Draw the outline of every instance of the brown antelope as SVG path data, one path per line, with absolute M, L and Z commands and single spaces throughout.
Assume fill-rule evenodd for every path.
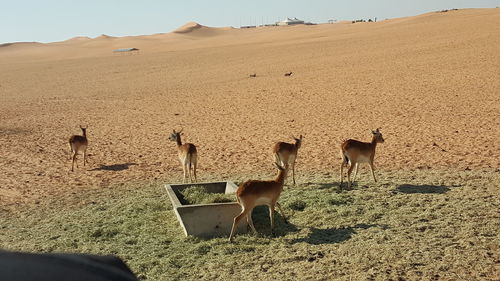
M 252 74 L 251 74 L 248 76 L 252 78 L 253 77 L 257 77 L 256 73 Z
M 196 169 L 197 167 L 197 150 L 195 144 L 188 143 L 182 144 L 181 137 L 182 129 L 178 132 L 174 131 L 169 138 L 171 141 L 175 141 L 177 144 L 178 152 L 178 156 L 182 165 L 184 174 L 183 181 L 184 183 L 186 180 L 186 172 L 188 172 L 190 181 L 193 182 L 191 175 L 191 168 L 193 171 L 195 182 L 197 181 Z
M 273 149 L 273 153 L 275 154 L 276 163 L 282 165 L 280 166 L 288 167 L 290 164 L 292 169 L 293 185 L 297 184 L 296 183 L 295 178 L 295 163 L 297 155 L 298 150 L 301 146 L 303 136 L 301 134 L 299 138 L 291 137 L 295 140 L 294 144 L 283 142 L 278 142 L 274 145 Z
M 377 143 L 385 143 L 382 134 L 378 127 L 375 131 L 372 131 L 373 136 L 371 142 L 362 142 L 355 140 L 350 139 L 343 142 L 341 146 L 342 162 L 340 172 L 340 185 L 342 185 L 343 179 L 343 167 L 350 163 L 347 173 L 348 185 L 349 189 L 351 185 L 350 175 L 355 165 L 356 168 L 352 183 L 354 182 L 358 169 L 358 165 L 365 162 L 369 164 L 373 178 L 375 182 L 377 181 L 375 177 L 373 164 Z
M 88 144 L 88 140 L 86 134 L 86 129 L 88 128 L 80 126 L 80 128 L 82 131 L 82 136 L 78 135 L 74 135 L 70 137 L 69 142 L 72 155 L 72 167 L 71 171 L 74 171 L 74 165 L 76 161 L 77 155 L 79 152 L 83 152 L 84 162 L 84 167 L 87 161 L 86 156 L 86 151 Z M 78 167 L 78 162 L 77 164 L 77 169 Z
M 283 75 L 285 76 L 290 76 L 294 73 L 292 72 L 288 72 Z
M 232 240 L 236 227 L 240 220 L 246 216 L 248 223 L 255 234 L 257 233 L 252 220 L 252 212 L 255 207 L 261 205 L 267 205 L 269 208 L 269 212 L 272 231 L 274 227 L 274 216 L 275 206 L 277 206 L 286 223 L 286 218 L 280 204 L 277 202 L 283 189 L 283 187 L 287 171 L 287 168 L 275 163 L 276 167 L 280 170 L 275 180 L 261 181 L 263 180 L 248 180 L 240 185 L 236 193 L 237 200 L 242 209 L 241 213 L 235 217 L 229 238 L 230 243 Z

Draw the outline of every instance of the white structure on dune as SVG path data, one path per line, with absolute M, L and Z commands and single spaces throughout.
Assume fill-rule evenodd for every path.
M 114 52 L 137 52 L 140 50 L 137 48 L 119 48 L 121 49 L 116 49 L 112 51 Z
M 293 18 L 287 18 L 287 19 L 282 21 L 276 22 L 276 25 L 281 26 L 287 25 L 304 24 L 304 21 L 302 20 L 300 20 L 295 17 Z

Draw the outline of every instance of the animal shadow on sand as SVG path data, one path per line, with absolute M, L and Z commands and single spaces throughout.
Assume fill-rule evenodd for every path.
M 382 229 L 386 229 L 389 227 L 385 225 L 369 224 L 360 223 L 352 227 L 332 228 L 321 229 L 317 228 L 311 228 L 311 233 L 307 237 L 296 239 L 292 242 L 305 242 L 309 244 L 315 245 L 328 244 L 334 244 L 343 242 L 352 238 L 353 235 L 357 233 L 357 230 L 362 229 L 366 229 L 374 227 L 381 227 Z
M 30 132 L 30 131 L 25 129 L 19 128 L 10 128 L 0 127 L 0 136 L 6 136 L 20 134 L 29 134 Z
M 418 185 L 408 184 L 404 184 L 397 187 L 396 191 L 403 193 L 410 194 L 418 193 L 425 194 L 430 194 L 434 193 L 443 194 L 449 191 L 450 189 L 451 188 L 445 186 L 429 185 Z
M 121 171 L 129 169 L 130 166 L 137 165 L 136 163 L 124 163 L 122 164 L 105 165 L 101 165 L 97 168 L 92 169 L 91 171 Z

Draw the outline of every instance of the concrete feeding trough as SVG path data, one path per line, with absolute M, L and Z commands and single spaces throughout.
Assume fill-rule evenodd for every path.
M 241 206 L 236 202 L 203 204 L 188 205 L 181 192 L 186 188 L 195 186 L 202 186 L 206 189 L 208 193 L 214 193 L 231 194 L 235 193 L 238 187 L 232 182 L 210 182 L 208 183 L 182 184 L 166 184 L 165 187 L 172 204 L 175 213 L 186 236 L 190 235 L 203 238 L 224 237 L 228 237 L 230 233 L 234 218 L 241 212 Z M 237 226 L 237 233 L 247 233 L 247 222 L 243 218 Z

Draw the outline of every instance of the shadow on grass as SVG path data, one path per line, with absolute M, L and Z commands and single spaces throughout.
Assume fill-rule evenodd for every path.
M 451 189 L 445 186 L 427 185 L 420 185 L 404 184 L 399 186 L 398 186 L 396 190 L 403 193 L 409 194 L 420 193 L 424 194 L 435 193 L 442 194 L 447 192 Z
M 357 234 L 356 229 L 367 229 L 373 227 L 380 227 L 385 229 L 389 226 L 384 226 L 372 224 L 358 224 L 353 227 L 345 227 L 336 229 L 332 228 L 322 229 L 315 228 L 311 228 L 311 232 L 308 237 L 296 239 L 292 242 L 305 242 L 312 245 L 331 244 L 339 243 L 348 240 L 352 238 L 352 235 Z
M 255 227 L 258 233 L 263 235 L 270 236 L 279 237 L 287 235 L 289 233 L 298 231 L 297 227 L 289 222 L 287 223 L 277 208 L 274 215 L 274 231 L 271 231 L 270 226 L 270 220 L 268 208 L 267 206 L 257 206 L 253 211 L 252 215 L 252 219 Z M 289 216 L 291 215 L 285 212 L 285 216 Z M 251 230 L 248 231 L 251 233 Z
M 351 186 L 349 188 L 347 181 L 344 181 L 341 185 L 339 182 L 325 183 L 307 183 L 309 184 L 318 186 L 318 189 L 330 189 L 335 191 L 339 193 L 343 191 L 351 191 L 357 189 L 365 188 L 369 187 L 365 184 L 360 184 L 356 181 L 357 182 L 351 182 Z
M 308 182 L 303 184 L 306 186 L 313 186 L 318 189 L 330 189 L 339 191 L 339 186 L 340 186 L 338 182 L 319 183 L 317 183 L 319 182 Z
M 125 163 L 121 164 L 105 165 L 100 165 L 100 167 L 89 170 L 91 171 L 121 171 L 126 170 L 130 167 L 128 166 L 138 165 L 135 163 Z

